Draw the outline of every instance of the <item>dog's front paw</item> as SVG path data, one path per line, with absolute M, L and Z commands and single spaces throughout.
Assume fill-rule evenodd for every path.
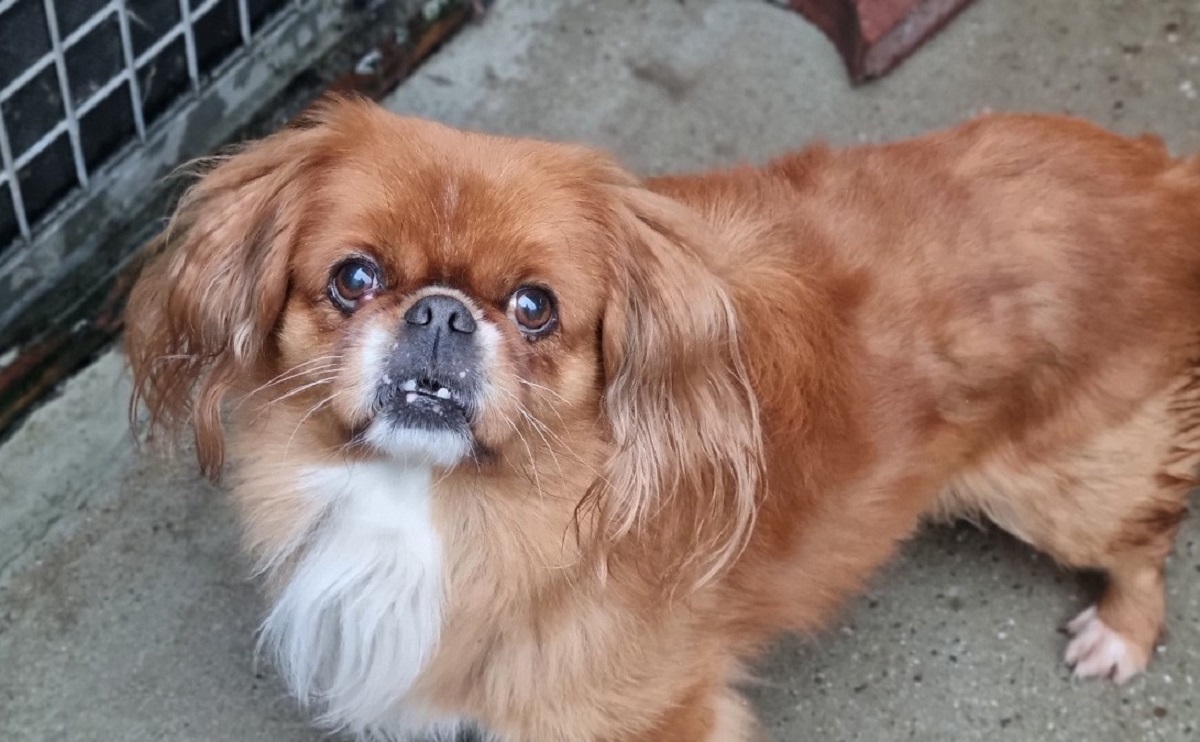
M 1148 662 L 1148 654 L 1135 646 L 1106 624 L 1098 615 L 1096 607 L 1092 605 L 1069 623 L 1066 628 L 1071 638 L 1065 653 L 1065 662 L 1074 668 L 1074 673 L 1078 678 L 1108 677 L 1121 685 L 1144 670 Z

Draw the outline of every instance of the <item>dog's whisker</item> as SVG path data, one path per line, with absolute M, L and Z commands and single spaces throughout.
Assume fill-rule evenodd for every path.
M 595 475 L 599 476 L 594 467 L 582 457 L 543 421 L 537 419 L 517 397 L 507 390 L 499 389 L 514 405 L 520 415 L 541 438 L 548 452 L 555 460 L 559 473 L 563 476 L 563 469 L 557 455 L 556 448 L 560 448 Z M 557 446 L 551 444 L 551 438 Z
M 336 379 L 336 375 L 331 375 L 308 382 L 277 397 L 274 397 L 267 401 L 267 405 L 273 405 L 282 402 L 303 392 L 315 387 L 328 384 Z
M 236 403 L 239 408 L 251 398 L 272 387 L 307 375 L 318 374 L 323 374 L 337 367 L 336 361 L 324 365 L 292 371 L 280 375 L 239 397 Z M 335 374 L 329 378 L 336 378 Z
M 317 386 L 329 384 L 337 378 L 332 375 L 327 377 L 315 380 L 290 391 L 283 395 L 266 401 L 259 409 L 254 418 L 255 421 L 259 420 L 263 415 L 267 414 L 271 407 L 277 404 Z
M 524 385 L 546 393 L 565 403 L 570 403 L 570 400 L 561 394 L 543 385 L 518 377 L 517 381 Z
M 328 396 L 312 406 L 299 421 L 294 428 L 289 438 L 284 450 L 283 458 L 287 458 L 293 441 L 300 429 L 310 417 L 322 408 L 331 403 L 333 400 L 349 391 L 344 389 Z

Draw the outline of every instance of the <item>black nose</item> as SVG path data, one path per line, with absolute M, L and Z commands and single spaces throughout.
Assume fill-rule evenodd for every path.
M 434 328 L 448 327 L 451 331 L 466 334 L 470 334 L 476 331 L 476 323 L 468 308 L 456 298 L 442 294 L 434 294 L 420 298 L 404 315 L 405 321 L 410 325 Z

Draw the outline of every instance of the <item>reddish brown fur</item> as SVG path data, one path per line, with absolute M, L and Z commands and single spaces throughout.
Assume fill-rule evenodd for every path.
M 128 345 L 141 399 L 168 429 L 192 418 L 206 471 L 217 472 L 222 458 L 220 400 L 253 392 L 234 418 L 247 483 L 236 491 L 252 551 L 269 551 L 289 520 L 305 516 L 271 459 L 321 460 L 336 453 L 357 421 L 335 406 L 309 412 L 339 382 L 305 374 L 253 391 L 310 358 L 355 347 L 354 327 L 323 298 L 329 266 L 350 250 L 372 250 L 396 278 L 369 310 L 398 317 L 420 287 L 439 281 L 463 290 L 493 316 L 513 283 L 533 275 L 555 287 L 562 301 L 562 333 L 532 346 L 509 334 L 495 376 L 514 396 L 480 420 L 476 433 L 498 453 L 493 459 L 457 468 L 436 486 L 435 517 L 447 548 L 447 607 L 440 645 L 413 692 L 433 707 L 478 718 L 507 739 L 684 742 L 751 739 L 751 717 L 732 689 L 741 665 L 778 632 L 817 630 L 925 518 L 986 515 L 1067 565 L 1103 569 L 1111 578 L 1099 614 L 1147 659 L 1163 622 L 1162 564 L 1183 511 L 1200 447 L 1197 322 L 1200 317 L 1200 160 L 1172 161 L 1154 139 L 1128 140 L 1063 117 L 995 116 L 900 144 L 841 150 L 815 148 L 754 168 L 639 182 L 598 153 L 559 145 L 489 138 L 395 117 L 361 103 L 329 103 L 303 128 L 286 131 L 219 163 L 193 190 L 168 236 L 173 248 L 152 267 L 130 301 Z

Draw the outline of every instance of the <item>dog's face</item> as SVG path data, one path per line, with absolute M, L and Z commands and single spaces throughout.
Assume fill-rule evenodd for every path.
M 602 383 L 598 341 L 613 274 L 600 180 L 605 165 L 579 150 L 477 139 L 425 123 L 375 115 L 378 124 L 354 132 L 360 141 L 340 144 L 348 154 L 330 162 L 301 194 L 303 223 L 289 254 L 286 275 L 261 276 L 260 280 L 288 283 L 275 334 L 279 354 L 270 363 L 272 375 L 296 373 L 295 385 L 315 384 L 306 399 L 337 439 L 379 455 L 420 460 L 450 468 L 469 456 L 478 464 L 499 456 L 518 457 L 523 426 L 549 426 L 596 413 Z
M 487 467 L 527 460 L 538 446 L 566 455 L 590 447 L 608 451 L 591 489 L 614 531 L 625 532 L 677 496 L 683 509 L 669 519 L 684 532 L 706 522 L 725 536 L 744 533 L 752 511 L 759 446 L 755 406 L 737 348 L 734 313 L 727 289 L 706 262 L 719 246 L 686 208 L 649 192 L 606 157 L 582 148 L 473 134 L 391 115 L 369 104 L 335 101 L 320 108 L 306 121 L 220 161 L 188 192 L 164 238 L 166 249 L 145 273 L 131 298 L 127 344 L 138 388 L 156 424 L 193 422 L 202 466 L 212 475 L 221 469 L 224 442 L 221 413 L 231 398 L 252 399 L 258 416 L 285 411 L 286 426 L 247 437 L 249 446 L 274 435 L 344 455 L 416 462 L 446 469 L 469 466 L 486 477 Z

